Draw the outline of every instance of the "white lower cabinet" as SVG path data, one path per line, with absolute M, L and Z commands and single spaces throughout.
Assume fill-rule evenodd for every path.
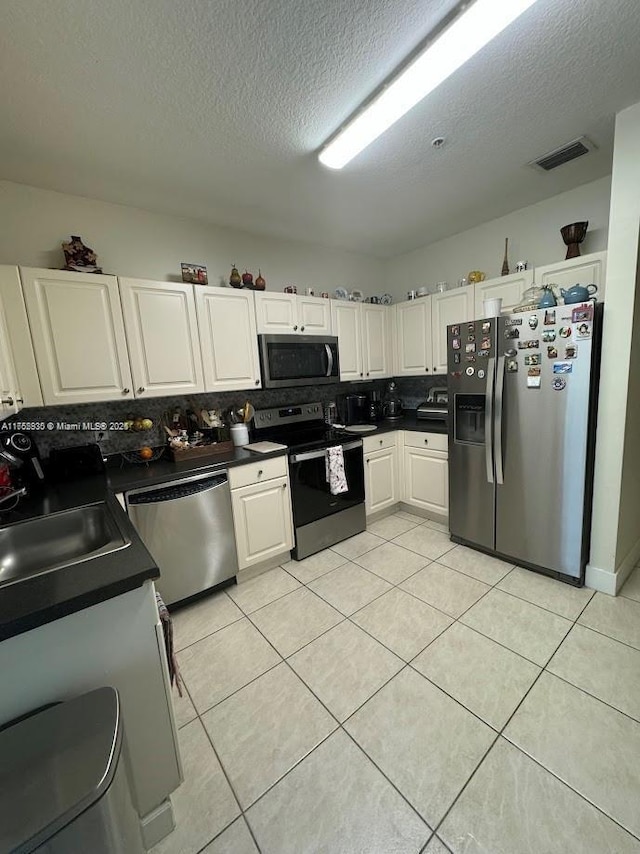
M 140 817 L 145 846 L 150 849 L 172 826 L 170 795 L 181 782 L 182 774 L 162 630 L 158 614 L 153 583 L 148 581 L 138 588 L 2 641 L 0 645 L 0 672 L 7 689 L 0 692 L 0 725 L 47 704 L 66 700 L 105 685 L 111 685 L 119 692 L 128 751 L 128 765 L 134 805 Z
M 365 472 L 365 509 L 368 516 L 393 506 L 400 500 L 399 487 L 399 458 L 397 444 L 397 433 L 393 432 L 382 436 L 366 436 L 363 443 Z
M 282 457 L 249 464 L 229 471 L 239 572 L 293 549 L 293 529 L 290 491 L 286 459 Z
M 448 468 L 447 435 L 411 432 L 404 432 L 403 466 L 403 501 L 425 510 L 442 515 L 448 515 Z

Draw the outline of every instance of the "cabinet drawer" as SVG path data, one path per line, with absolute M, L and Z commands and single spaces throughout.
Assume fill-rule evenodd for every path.
M 428 450 L 448 452 L 448 438 L 447 434 L 431 433 L 426 433 L 410 431 L 404 431 L 404 447 L 422 448 Z
M 377 434 L 368 435 L 363 438 L 363 451 L 365 455 L 376 451 L 395 447 L 397 439 L 397 431 L 393 431 L 381 435 Z
M 287 472 L 287 458 L 285 454 L 283 456 L 261 460 L 243 465 L 229 468 L 229 481 L 231 489 L 234 489 L 252 484 L 263 482 L 277 477 L 286 476 Z

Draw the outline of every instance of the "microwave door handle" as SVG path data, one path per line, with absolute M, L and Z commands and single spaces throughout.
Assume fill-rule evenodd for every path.
M 492 429 L 493 413 L 493 383 L 495 371 L 495 360 L 492 356 L 488 361 L 486 381 L 485 420 L 484 424 L 485 430 L 485 458 L 487 482 L 491 484 L 494 482 L 493 465 L 493 433 Z
M 326 343 L 324 344 L 327 357 L 327 361 L 328 365 L 326 375 L 329 378 L 332 374 L 334 363 L 334 359 L 331 347 L 329 344 Z
M 503 486 L 504 480 L 504 468 L 502 438 L 503 400 L 504 388 L 505 364 L 505 356 L 500 356 L 497 362 L 496 388 L 495 403 L 495 423 L 494 421 L 495 445 L 496 483 Z

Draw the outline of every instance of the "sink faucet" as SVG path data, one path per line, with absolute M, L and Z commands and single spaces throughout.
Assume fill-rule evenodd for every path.
M 18 489 L 13 489 L 8 492 L 0 497 L 0 506 L 13 498 L 19 499 L 27 494 L 27 491 L 25 487 Z M 0 512 L 2 512 L 2 507 L 0 507 Z

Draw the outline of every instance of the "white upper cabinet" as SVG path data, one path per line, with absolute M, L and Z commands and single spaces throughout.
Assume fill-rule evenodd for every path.
M 432 362 L 433 373 L 447 374 L 447 325 L 464 322 L 474 319 L 474 295 L 473 286 L 467 286 L 449 291 L 433 294 L 431 298 L 432 333 Z
M 362 361 L 363 372 L 366 379 L 375 379 L 388 377 L 392 374 L 391 353 L 391 320 L 392 312 L 384 306 L 369 304 L 361 304 Z
M 292 334 L 298 331 L 296 296 L 292 294 L 257 292 L 255 296 L 255 302 L 257 329 L 259 334 Z
M 361 307 L 359 303 L 335 300 L 331 300 L 331 309 L 333 334 L 338 337 L 340 372 L 340 380 L 345 381 L 360 380 L 363 376 L 361 336 Z
M 553 264 L 535 268 L 534 275 L 535 283 L 539 288 L 548 285 L 556 285 L 560 288 L 567 289 L 578 283 L 585 287 L 590 284 L 595 284 L 598 289 L 594 295 L 598 301 L 604 301 L 604 296 L 607 252 L 603 251 L 582 256 Z M 559 290 L 557 296 L 560 297 Z
M 24 406 L 39 406 L 43 403 L 26 311 L 17 266 L 0 266 L 0 415 L 15 413 Z
M 119 282 L 133 378 L 135 397 L 146 397 L 203 392 L 204 388 L 203 372 L 198 333 L 193 285 L 123 278 Z
M 423 375 L 432 373 L 431 318 L 432 309 L 431 304 L 432 297 L 426 296 L 411 301 L 400 303 L 396 306 L 396 375 Z
M 261 387 L 254 303 L 254 295 L 252 291 L 217 287 L 197 286 L 195 290 L 197 316 L 204 371 L 205 391 L 235 390 Z
M 329 300 L 315 297 L 273 292 L 257 292 L 255 296 L 257 331 L 261 334 L 286 334 L 331 335 L 331 312 Z
M 488 280 L 475 284 L 475 319 L 482 319 L 485 315 L 483 307 L 483 300 L 498 298 L 502 299 L 502 312 L 506 313 L 521 302 L 525 290 L 533 285 L 533 270 L 526 271 Z
M 297 310 L 297 318 L 300 332 L 305 335 L 332 335 L 331 316 L 331 307 L 329 299 L 307 296 L 299 296 L 296 298 Z
M 113 276 L 21 267 L 21 277 L 44 403 L 49 405 L 100 401 L 133 397 L 132 384 L 117 279 Z

